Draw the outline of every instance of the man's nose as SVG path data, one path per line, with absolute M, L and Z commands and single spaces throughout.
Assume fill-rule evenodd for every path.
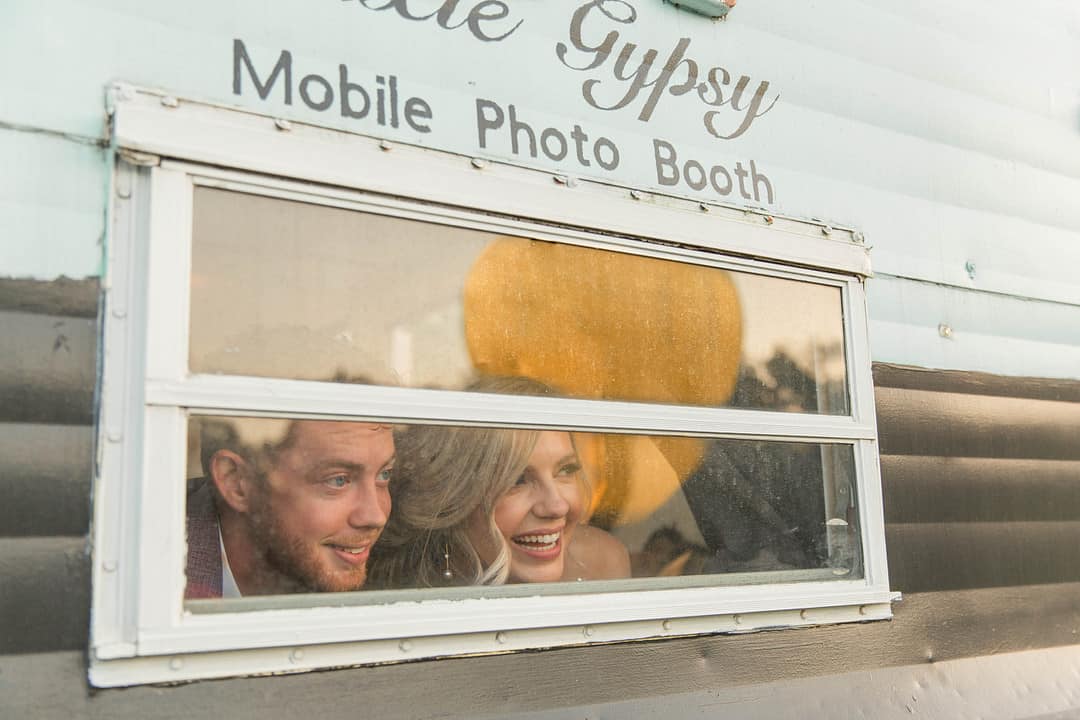
M 387 522 L 390 505 L 389 491 L 383 486 L 377 485 L 373 476 L 358 484 L 352 499 L 352 505 L 348 519 L 350 526 L 357 528 L 382 528 Z

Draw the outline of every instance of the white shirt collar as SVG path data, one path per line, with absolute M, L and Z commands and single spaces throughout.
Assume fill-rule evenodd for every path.
M 219 542 L 221 555 L 222 575 L 222 599 L 242 597 L 231 570 L 219 526 Z

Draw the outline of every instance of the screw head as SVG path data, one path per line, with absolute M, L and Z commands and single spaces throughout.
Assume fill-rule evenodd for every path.
M 292 130 L 292 124 L 289 120 L 282 118 L 278 118 L 274 120 L 275 127 L 280 131 L 287 132 Z
M 944 323 L 940 323 L 938 327 L 939 336 L 945 339 L 952 339 L 953 335 L 953 328 L 949 325 Z
M 965 264 L 965 270 L 970 279 L 975 279 L 976 271 L 976 266 L 975 261 L 969 260 Z

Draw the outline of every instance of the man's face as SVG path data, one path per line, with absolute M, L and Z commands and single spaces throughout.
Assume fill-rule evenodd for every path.
M 387 520 L 391 504 L 388 485 L 394 458 L 393 436 L 389 426 L 347 422 L 296 421 L 286 441 L 269 460 L 269 468 L 254 495 L 251 510 L 252 535 L 257 550 L 264 553 L 267 565 L 279 574 L 282 591 L 353 591 L 365 583 L 367 559 Z

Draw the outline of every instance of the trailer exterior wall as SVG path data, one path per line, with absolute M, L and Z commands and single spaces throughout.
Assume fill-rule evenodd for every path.
M 718 701 L 736 717 L 811 696 L 805 715 L 835 716 L 838 709 L 905 715 L 932 700 L 945 716 L 944 687 L 994 700 L 987 714 L 1045 716 L 1075 707 L 1080 575 L 1071 551 L 1080 533 L 1077 385 L 1061 380 L 1080 377 L 1080 289 L 1071 270 L 1080 262 L 1080 101 L 1072 71 L 1080 62 L 1080 10 L 1066 2 L 893 3 L 877 0 L 784 6 L 747 0 L 722 25 L 641 0 L 638 38 L 666 49 L 679 37 L 690 36 L 699 59 L 770 80 L 782 99 L 741 138 L 721 144 L 697 130 L 698 115 L 664 105 L 649 126 L 584 107 L 577 74 L 551 68 L 573 6 L 515 5 L 525 19 L 509 59 L 470 38 L 341 3 L 192 3 L 176 6 L 114 1 L 37 3 L 19 0 L 6 4 L 0 29 L 0 196 L 2 325 L 0 475 L 0 709 L 14 717 L 166 717 L 200 708 L 242 717 L 276 716 L 286 705 L 330 718 L 379 713 L 388 717 L 548 714 L 709 713 Z M 87 693 L 84 658 L 89 601 L 87 535 L 98 301 L 109 177 L 104 89 L 114 79 L 163 88 L 178 96 L 234 104 L 303 122 L 344 123 L 274 96 L 266 103 L 231 93 L 233 40 L 239 36 L 264 63 L 285 48 L 330 76 L 344 62 L 361 78 L 390 68 L 416 92 L 440 99 L 449 119 L 436 138 L 366 127 L 360 132 L 566 172 L 563 165 L 513 156 L 507 147 L 480 152 L 471 113 L 476 96 L 498 99 L 541 127 L 578 121 L 617 139 L 628 157 L 619 184 L 693 195 L 686 187 L 659 187 L 650 163 L 653 136 L 668 139 L 682 155 L 717 162 L 752 157 L 775 185 L 774 203 L 758 202 L 769 212 L 856 226 L 867 235 L 877 276 L 868 283 L 892 586 L 906 593 L 892 623 L 610 646 L 103 693 Z M 913 705 L 900 692 L 881 696 L 874 682 L 912 688 Z M 963 371 L 957 375 L 894 367 L 890 364 Z M 962 677 L 977 668 L 983 682 L 964 687 Z

